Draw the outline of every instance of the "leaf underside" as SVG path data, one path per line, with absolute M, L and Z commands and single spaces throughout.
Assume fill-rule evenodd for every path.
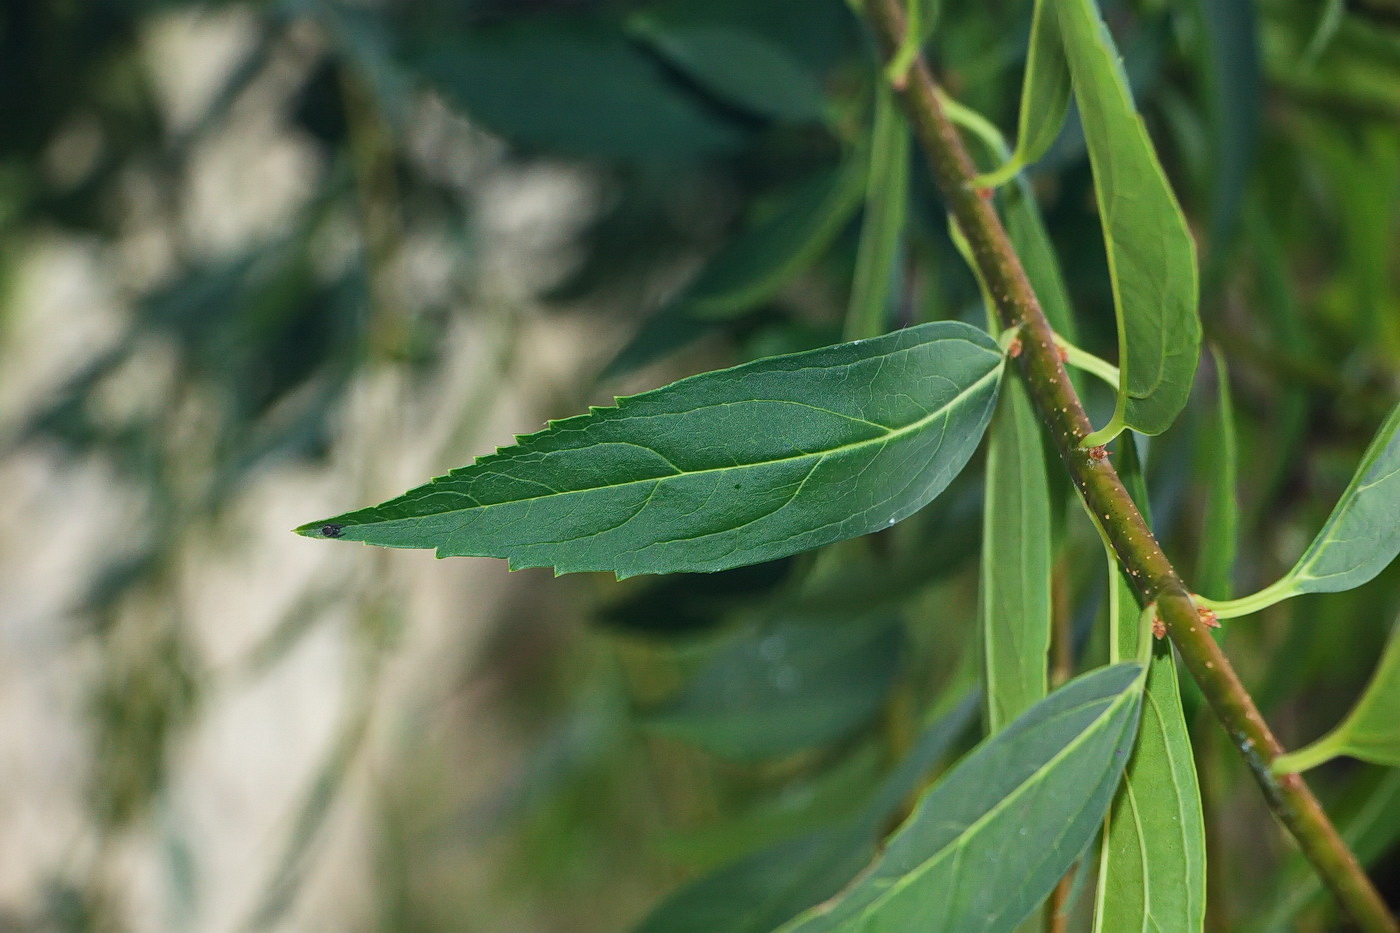
M 553 565 L 557 572 L 612 571 L 620 578 L 646 573 L 713 571 L 774 559 L 886 527 L 915 512 L 946 487 L 973 453 L 993 411 L 1002 370 L 1000 349 L 986 333 L 960 322 L 935 322 L 869 340 L 776 357 L 704 374 L 563 421 L 385 503 L 300 527 L 298 533 L 392 547 L 436 548 L 438 556 L 504 556 L 513 569 Z

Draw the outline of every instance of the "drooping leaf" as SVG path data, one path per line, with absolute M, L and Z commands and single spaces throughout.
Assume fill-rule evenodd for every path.
M 1044 697 L 1048 689 L 1048 658 L 1051 636 L 1051 523 L 1049 490 L 1043 449 L 1038 424 L 1020 379 L 1008 379 L 990 429 L 986 473 L 980 603 L 989 732 L 996 733 Z
M 927 727 L 914 749 L 881 783 L 861 812 L 839 825 L 797 837 L 763 849 L 687 885 L 667 898 L 638 926 L 638 933 L 768 933 L 795 915 L 835 894 L 870 861 L 886 821 L 925 777 L 967 727 L 977 707 L 976 697 L 969 697 Z
M 1204 514 L 1196 586 L 1201 592 L 1220 599 L 1232 596 L 1232 579 L 1238 545 L 1239 523 L 1238 457 L 1232 397 L 1229 382 L 1229 372 L 1222 354 L 1212 348 L 1217 384 L 1217 403 L 1211 413 L 1204 432 L 1206 469 L 1202 471 L 1207 479 L 1207 498 Z
M 678 699 L 643 719 L 646 728 L 697 745 L 725 758 L 748 760 L 782 756 L 806 748 L 839 740 L 867 722 L 879 711 L 898 671 L 904 629 L 897 618 L 845 619 L 840 622 L 784 619 L 747 634 L 722 649 L 687 685 Z
M 882 85 L 876 92 L 874 126 L 871 134 L 869 168 L 865 197 L 865 210 L 844 334 L 849 339 L 872 337 L 884 332 L 888 318 L 891 288 L 899 258 L 899 246 L 904 230 L 909 180 L 909 131 L 892 92 Z
M 815 933 L 827 930 L 1011 930 L 1042 901 L 1094 836 L 1114 793 L 1135 734 L 1141 695 L 1141 667 L 1123 663 L 1089 673 L 1065 685 L 969 754 L 927 793 L 870 870 L 837 900 L 808 912 L 782 928 L 785 933 Z
M 1168 428 L 1188 399 L 1198 359 L 1201 329 L 1197 313 L 1197 268 L 1194 242 L 1135 105 L 1114 44 L 1101 19 L 1095 0 L 1066 0 L 1056 6 L 1091 160 L 1112 283 L 1118 324 L 1120 381 L 1116 411 L 1109 425 L 1085 439 L 1085 446 L 1105 443 L 1126 427 L 1148 434 L 1158 434 Z
M 1287 575 L 1262 591 L 1240 599 L 1210 604 L 1220 616 L 1228 618 L 1255 611 L 1302 593 L 1340 592 L 1358 587 L 1376 577 L 1400 552 L 1400 523 L 1394 519 L 1400 498 L 1400 404 L 1396 404 L 1372 441 L 1345 492 L 1315 539 Z
M 1057 138 L 1067 116 L 1071 92 L 1071 81 L 1053 0 L 1036 0 L 1033 16 L 1028 53 L 1024 72 L 1015 151 L 1006 163 L 993 172 L 978 178 L 978 183 L 990 187 L 999 186 L 1042 157 Z
M 394 547 L 436 548 L 439 555 L 508 557 L 513 568 L 553 565 L 558 573 L 609 569 L 621 578 L 643 573 L 717 570 L 770 560 L 886 527 L 913 513 L 940 492 L 971 456 L 992 413 L 1002 368 L 999 347 L 986 333 L 959 322 L 935 322 L 868 340 L 758 361 L 693 377 L 563 421 L 386 503 L 299 527 L 298 533 Z
M 1198 933 L 1203 928 L 1205 904 L 1205 841 L 1203 812 L 1190 741 L 1180 699 L 1178 679 L 1170 643 L 1163 639 L 1152 646 L 1139 730 L 1124 777 L 1108 815 L 1101 844 L 1094 930 L 1098 933 L 1149 931 L 1153 933 Z M 1116 630 L 1111 641 L 1111 660 L 1120 661 L 1140 657 L 1140 639 L 1152 638 L 1143 628 L 1141 614 L 1130 584 L 1111 558 L 1110 618 Z M 1145 484 L 1131 435 L 1119 446 L 1118 471 L 1145 516 L 1149 517 Z
M 1285 774 L 1309 769 L 1339 756 L 1348 756 L 1391 767 L 1400 767 L 1400 624 L 1393 631 L 1377 669 L 1361 698 L 1340 725 L 1314 743 L 1279 757 L 1273 764 L 1274 773 Z
M 664 161 L 733 151 L 745 135 L 737 122 L 729 121 L 668 74 L 662 64 L 629 41 L 620 30 L 578 17 L 538 17 L 457 34 L 417 62 L 422 71 L 484 125 L 517 143 L 573 155 L 639 161 Z
M 707 263 L 694 282 L 687 287 L 677 303 L 679 313 L 698 319 L 725 318 L 743 313 L 772 298 L 780 289 L 824 252 L 853 216 L 859 204 L 865 181 L 865 160 L 856 158 L 831 171 L 821 172 L 795 186 L 768 214 L 743 230 Z
M 1056 333 L 1072 343 L 1078 343 L 1078 329 L 1073 316 L 1059 261 L 1044 225 L 1030 185 L 1022 180 L 1004 190 L 1003 199 L 1006 228 L 1044 312 Z
M 810 121 L 822 118 L 825 103 L 822 89 L 814 75 L 791 57 L 782 47 L 755 34 L 724 25 L 673 23 L 647 16 L 637 16 L 631 22 L 634 32 L 650 44 L 668 62 L 715 96 L 739 108 L 760 116 L 789 121 Z

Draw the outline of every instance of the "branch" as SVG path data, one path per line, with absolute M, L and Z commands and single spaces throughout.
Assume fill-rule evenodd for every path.
M 1182 659 L 1259 784 L 1270 808 L 1292 835 L 1341 905 L 1365 931 L 1400 931 L 1386 905 L 1302 778 L 1296 774 L 1273 776 L 1269 765 L 1284 751 L 1201 618 L 1191 594 L 1153 536 L 1108 459 L 1094 460 L 1079 443 L 1093 429 L 1061 362 L 1054 335 L 991 201 L 984 200 L 972 183 L 977 169 L 939 101 L 939 90 L 924 60 L 918 57 L 898 94 L 947 206 L 965 237 L 1004 328 L 1019 327 L 1022 350 L 1016 361 L 1034 403 L 1084 501 L 1102 527 L 1144 606 L 1156 604 L 1157 612 Z M 898 0 L 866 0 L 863 8 L 887 59 L 898 49 L 905 34 L 905 18 Z

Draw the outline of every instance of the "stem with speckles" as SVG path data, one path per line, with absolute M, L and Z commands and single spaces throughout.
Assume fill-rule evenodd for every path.
M 1159 546 L 1108 459 L 1095 459 L 1079 444 L 1092 427 L 1062 364 L 1055 338 L 994 207 L 972 184 L 977 169 L 939 101 L 939 90 L 924 59 L 917 57 L 897 93 L 949 210 L 965 238 L 1004 328 L 1019 327 L 1022 350 L 1015 360 L 1039 414 L 1086 505 L 1099 522 L 1144 606 L 1154 604 L 1182 659 L 1259 784 L 1270 808 L 1292 835 L 1345 911 L 1366 931 L 1400 932 L 1400 927 L 1302 778 L 1296 774 L 1274 776 L 1269 765 L 1284 751 L 1201 618 L 1191 594 Z M 906 19 L 898 0 L 866 0 L 863 10 L 887 59 L 900 47 Z

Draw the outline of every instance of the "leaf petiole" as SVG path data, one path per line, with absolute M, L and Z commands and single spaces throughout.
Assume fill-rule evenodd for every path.
M 1230 600 L 1212 600 L 1198 596 L 1194 598 L 1198 605 L 1215 613 L 1218 619 L 1226 619 L 1237 618 L 1252 614 L 1303 592 L 1297 588 L 1293 574 L 1291 573 L 1273 584 L 1251 595 Z

